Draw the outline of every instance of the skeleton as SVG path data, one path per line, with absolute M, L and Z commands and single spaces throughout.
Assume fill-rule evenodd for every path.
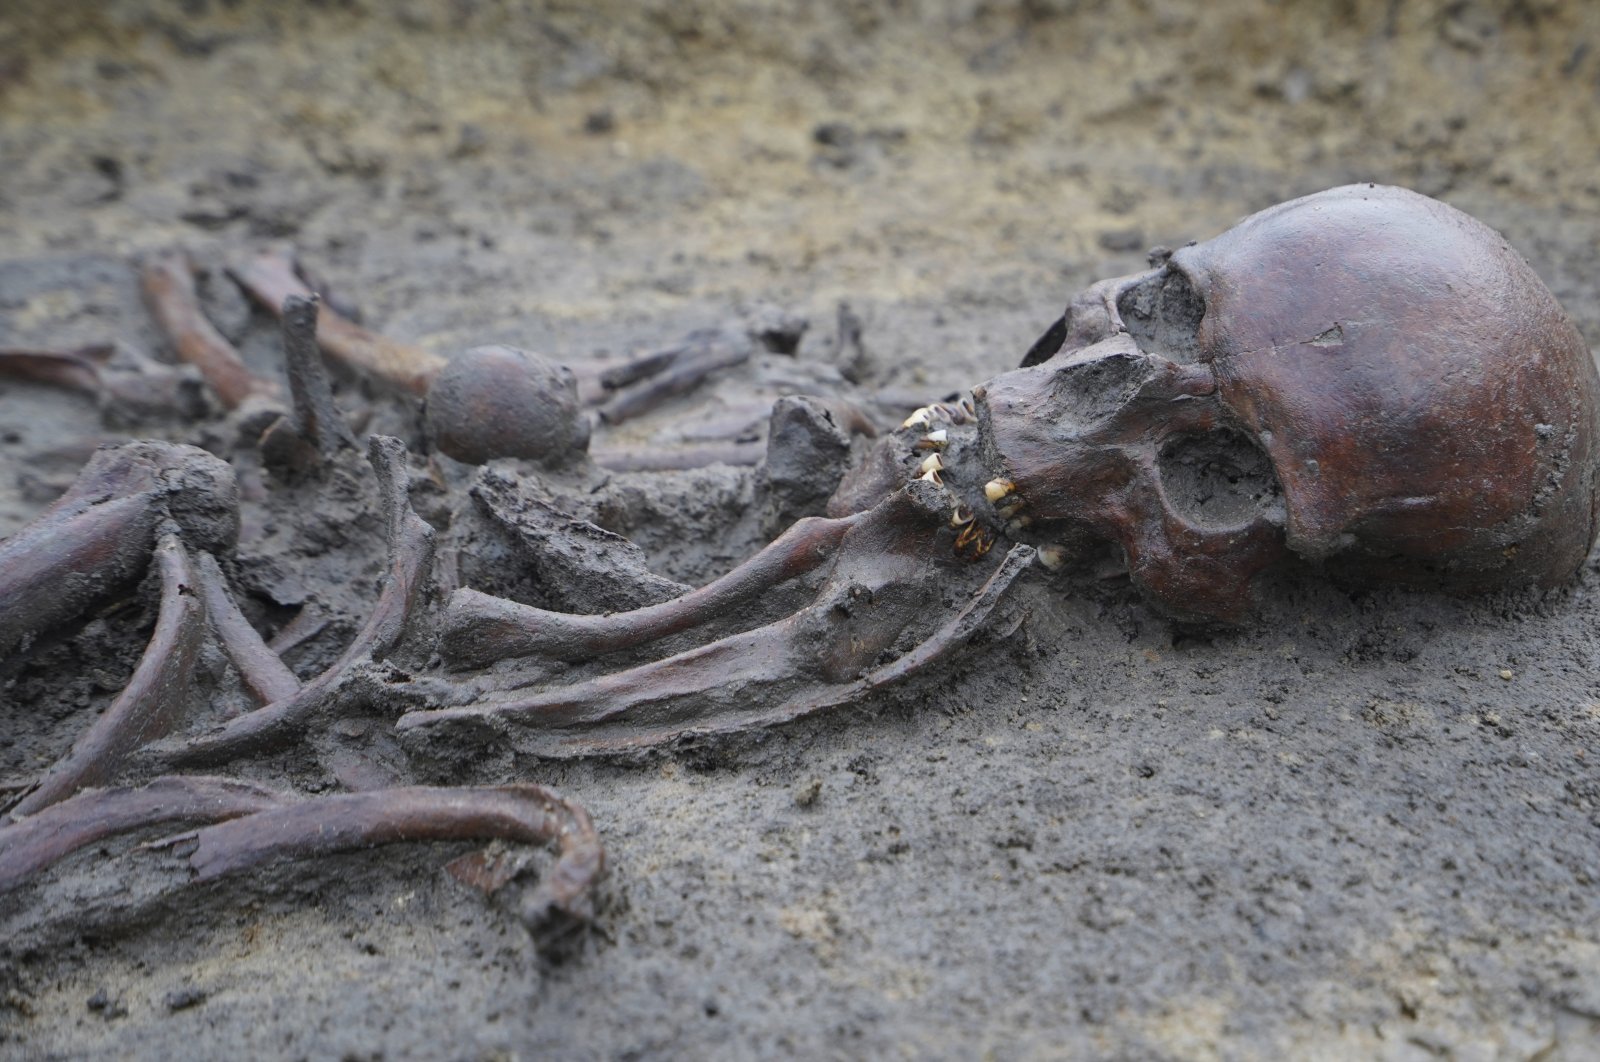
M 1076 297 L 1016 369 L 974 389 L 970 398 L 919 408 L 843 476 L 821 514 L 802 517 L 748 561 L 697 591 L 612 612 L 567 615 L 460 587 L 436 617 L 425 608 L 434 534 L 409 507 L 404 449 L 393 440 L 372 443 L 387 519 L 391 574 L 364 630 L 324 675 L 302 686 L 237 611 L 214 553 L 229 549 L 227 478 L 211 468 L 203 490 L 173 489 L 171 475 L 125 475 L 108 491 L 104 459 L 36 532 L 23 532 L 0 552 L 0 590 L 31 606 L 52 569 L 100 565 L 96 593 L 134 576 L 137 556 L 156 554 L 166 591 L 151 662 L 121 701 L 0 826 L 0 890 L 108 832 L 176 821 L 205 823 L 192 864 L 200 877 L 375 839 L 492 835 L 556 841 L 565 855 L 532 906 L 582 915 L 602 857 L 582 810 L 532 786 L 487 791 L 393 790 L 310 802 L 225 779 L 173 773 L 284 749 L 353 704 L 405 709 L 394 729 L 417 753 L 452 726 L 471 744 L 485 727 L 542 756 L 614 754 L 712 733 L 766 726 L 853 701 L 926 671 L 987 630 L 1009 588 L 1032 566 L 1060 572 L 1110 545 L 1150 603 L 1183 621 L 1235 622 L 1249 612 L 1255 575 L 1292 556 L 1345 583 L 1478 590 L 1568 580 L 1595 540 L 1597 373 L 1578 333 L 1531 271 L 1491 230 L 1444 205 L 1399 189 L 1354 185 L 1287 203 L 1253 216 L 1212 241 L 1154 255 L 1150 271 L 1096 284 Z M 218 639 L 260 707 L 211 728 L 161 737 L 176 721 L 160 691 L 186 675 L 172 664 L 208 612 Z M 290 380 L 296 408 L 275 430 L 299 442 L 289 471 L 310 475 L 347 452 L 348 433 L 315 384 L 316 306 L 291 290 L 283 305 L 300 378 Z M 844 406 L 788 404 L 770 443 L 849 452 Z M 426 391 L 440 364 L 405 360 L 405 348 L 336 330 L 412 392 Z M 112 544 L 101 559 L 64 561 L 49 529 L 69 524 Z M 385 662 L 408 637 L 437 645 L 440 667 L 398 672 Z M 28 626 L 0 629 L 10 648 L 87 606 L 74 597 Z M 703 348 L 630 366 L 627 387 L 678 361 L 709 365 L 722 355 Z M 809 603 L 774 617 L 766 605 L 774 587 L 812 577 Z M 607 545 L 606 532 L 570 518 L 549 534 L 576 536 L 573 558 Z M 195 478 L 211 458 L 162 450 L 144 463 Z M 551 667 L 586 662 L 576 682 L 550 682 Z M 315 834 L 274 834 L 287 821 L 312 822 Z M 811 482 L 793 497 L 822 506 Z M 96 790 L 132 775 L 142 787 Z M 772 490 L 800 480 L 772 475 Z

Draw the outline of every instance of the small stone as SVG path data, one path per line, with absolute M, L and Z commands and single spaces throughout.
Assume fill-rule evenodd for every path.
M 822 790 L 822 781 L 818 779 L 810 779 L 797 787 L 794 792 L 794 802 L 797 807 L 808 808 L 816 805 Z
M 208 994 L 203 990 L 190 986 L 168 992 L 163 1001 L 168 1011 L 175 1012 L 195 1007 L 205 1002 Z
M 1499 677 L 1503 680 L 1509 681 L 1513 679 L 1514 675 L 1513 671 L 1509 669 L 1503 669 L 1499 671 Z

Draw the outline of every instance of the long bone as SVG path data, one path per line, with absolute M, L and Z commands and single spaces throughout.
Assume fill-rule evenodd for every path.
M 774 586 L 820 566 L 831 558 L 848 532 L 862 519 L 861 514 L 841 519 L 806 518 L 797 522 L 755 556 L 718 579 L 681 597 L 630 611 L 599 616 L 551 612 L 464 588 L 453 595 L 443 622 L 440 653 L 452 668 L 481 667 L 500 659 L 539 654 L 562 660 L 578 660 L 638 646 L 700 625 L 742 605 Z
M 202 310 L 195 285 L 194 262 L 182 250 L 169 250 L 149 255 L 140 268 L 141 289 L 150 313 L 181 360 L 196 367 L 226 408 L 233 410 L 253 396 L 276 399 L 280 390 L 277 384 L 256 376 L 245 364 L 234 346 L 215 329 Z
M 27 348 L 0 348 L 0 374 L 28 381 L 75 390 L 95 400 L 104 415 L 134 421 L 151 418 L 197 419 L 205 409 L 199 379 L 191 368 L 165 365 L 125 349 L 119 361 L 114 361 L 119 349 L 110 344 L 93 344 L 70 350 Z
M 399 641 L 429 572 L 436 533 L 412 510 L 407 493 L 409 480 L 405 445 L 395 438 L 374 435 L 369 442 L 369 460 L 378 479 L 386 516 L 388 571 L 371 615 L 343 654 L 319 676 L 280 699 L 231 720 L 214 732 L 160 743 L 145 750 L 153 764 L 171 767 L 215 764 L 278 747 L 295 738 L 359 666 L 385 656 Z
M 412 394 L 425 394 L 431 381 L 445 365 L 444 359 L 418 347 L 392 340 L 363 328 L 332 310 L 324 308 L 316 322 L 316 340 L 325 352 L 350 366 L 378 377 Z M 242 265 L 230 270 L 230 274 L 253 299 L 274 315 L 282 315 L 286 301 L 292 297 L 315 298 L 314 293 L 297 277 L 292 259 L 277 252 L 263 252 Z
M 453 708 L 407 713 L 396 725 L 402 732 L 447 721 L 475 719 L 519 723 L 540 731 L 605 729 L 596 736 L 555 735 L 540 744 L 540 753 L 566 755 L 656 743 L 688 734 L 765 725 L 841 703 L 907 677 L 965 641 L 981 625 L 1012 581 L 1034 559 L 1031 547 L 1014 548 L 965 608 L 918 648 L 885 665 L 879 661 L 914 621 L 939 605 L 941 574 L 939 541 L 950 534 L 946 493 L 933 483 L 917 479 L 853 522 L 840 540 L 829 574 L 814 603 L 777 622 L 727 637 L 668 658 L 556 689 Z
M 103 714 L 83 733 L 67 756 L 56 763 L 12 810 L 13 817 L 27 816 L 63 799 L 83 788 L 107 783 L 133 750 L 170 731 L 186 702 L 195 661 L 204 632 L 204 607 L 192 591 L 194 580 L 192 568 L 173 525 L 168 525 L 155 549 L 162 580 L 161 604 L 156 630 L 128 685 Z
M 175 824 L 201 824 L 201 829 L 153 843 L 156 848 L 186 848 L 193 882 L 202 883 L 284 861 L 310 859 L 339 852 L 397 843 L 490 839 L 555 846 L 558 861 L 517 905 L 518 916 L 533 930 L 561 929 L 560 921 L 583 923 L 593 919 L 592 889 L 604 873 L 604 850 L 590 818 L 581 806 L 537 785 L 447 788 L 405 787 L 307 800 L 245 781 L 203 776 L 167 776 L 138 787 L 88 791 L 0 828 L 0 895 L 13 890 L 72 853 L 111 836 Z M 479 883 L 492 892 L 504 879 L 490 878 Z
M 43 633 L 73 619 L 125 589 L 145 571 L 159 526 L 169 518 L 178 524 L 187 543 L 208 550 L 229 551 L 238 533 L 237 488 L 230 466 L 197 448 L 157 442 L 139 442 L 97 451 L 62 497 L 25 528 L 0 544 L 0 659 L 5 659 Z

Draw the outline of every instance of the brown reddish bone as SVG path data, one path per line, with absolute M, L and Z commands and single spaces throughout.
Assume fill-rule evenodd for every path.
M 551 612 L 463 588 L 452 596 L 443 626 L 440 651 L 448 665 L 455 668 L 482 667 L 503 658 L 540 654 L 563 660 L 579 660 L 641 645 L 703 624 L 734 609 L 779 584 L 822 565 L 833 556 L 847 533 L 863 517 L 859 515 L 835 520 L 808 517 L 797 522 L 755 556 L 710 584 L 670 601 L 625 612 L 602 615 L 576 615 Z
M 227 409 L 234 409 L 251 396 L 276 397 L 280 390 L 276 384 L 255 376 L 244 363 L 237 350 L 213 326 L 202 311 L 195 285 L 193 261 L 182 250 L 167 250 L 150 255 L 141 266 L 141 288 L 150 313 L 181 360 L 196 367 Z
M 497 787 L 451 788 L 412 787 L 339 795 L 270 810 L 199 829 L 193 836 L 197 846 L 188 860 L 200 881 L 252 870 L 277 861 L 304 859 L 391 843 L 496 839 L 533 844 L 554 844 L 560 852 L 557 863 L 522 904 L 520 914 L 529 925 L 540 925 L 554 911 L 581 922 L 593 919 L 592 887 L 604 873 L 604 849 L 584 808 L 540 786 L 523 784 Z
M 1132 581 L 1155 602 L 1181 618 L 1236 620 L 1250 607 L 1249 577 L 1287 551 L 1299 554 L 1347 584 L 1471 591 L 1566 581 L 1583 565 L 1600 520 L 1600 377 L 1577 329 L 1525 261 L 1488 227 L 1447 205 L 1399 188 L 1354 184 L 1283 203 L 1253 215 L 1214 239 L 1182 248 L 1149 272 L 1100 282 L 1078 295 L 1017 369 L 974 391 L 995 501 L 1043 541 L 1114 541 L 1129 559 Z
M 416 346 L 395 341 L 369 331 L 324 307 L 317 321 L 316 339 L 324 351 L 352 367 L 381 378 L 412 394 L 425 394 L 432 379 L 447 364 L 444 359 Z M 314 294 L 296 274 L 292 259 L 280 253 L 264 252 L 229 273 L 260 304 L 275 315 L 281 314 L 286 300 L 293 296 L 310 299 Z
M 677 346 L 642 357 L 629 364 L 613 370 L 610 378 L 629 381 L 599 405 L 599 415 L 608 424 L 615 425 L 645 414 L 677 396 L 692 390 L 713 374 L 747 362 L 754 352 L 754 340 L 723 330 L 711 329 L 693 333 Z
M 605 852 L 586 810 L 538 785 L 465 788 L 401 788 L 304 800 L 236 779 L 169 775 L 139 787 L 88 791 L 0 828 L 0 894 L 10 891 L 74 852 L 111 836 L 173 824 L 210 824 L 192 834 L 158 843 L 162 847 L 188 840 L 196 842 L 188 861 L 198 883 L 250 870 L 278 861 L 308 859 L 343 851 L 393 843 L 493 839 L 555 846 L 559 860 L 521 904 L 519 914 L 532 928 L 546 924 L 553 912 L 581 922 L 593 919 L 593 887 L 604 874 Z
M 285 698 L 235 718 L 214 732 L 149 749 L 154 762 L 172 765 L 199 765 L 225 762 L 245 755 L 279 747 L 299 735 L 318 710 L 331 698 L 354 667 L 385 655 L 398 643 L 428 573 L 434 549 L 435 533 L 413 510 L 407 497 L 409 478 L 405 445 L 395 438 L 374 435 L 369 442 L 369 459 L 377 476 L 386 514 L 389 570 L 372 613 L 348 648 L 326 671 Z
M 125 350 L 123 354 L 124 365 L 111 364 L 118 350 L 112 344 L 94 344 L 70 350 L 55 350 L 12 348 L 0 349 L 0 373 L 24 380 L 78 391 L 94 399 L 101 410 L 136 419 L 147 417 L 197 418 L 205 408 L 190 371 L 161 364 Z
M 948 512 L 943 489 L 917 480 L 849 525 L 816 601 L 779 622 L 728 637 L 666 659 L 539 694 L 403 716 L 397 726 L 403 731 L 450 719 L 499 718 L 538 728 L 591 727 L 615 722 L 626 733 L 624 741 L 657 742 L 709 724 L 692 722 L 716 716 L 735 721 L 727 726 L 759 725 L 837 703 L 868 676 L 882 672 L 876 684 L 894 681 L 942 655 L 942 640 L 965 640 L 977 624 L 934 635 L 932 648 L 905 669 L 874 669 L 879 657 L 916 621 L 926 617 L 939 597 L 944 573 L 932 558 L 948 553 Z M 985 618 L 998 597 L 1033 556 L 1032 548 L 1015 549 L 963 616 L 978 611 Z
M 987 624 L 995 609 L 1015 580 L 1037 560 L 1033 546 L 1015 545 L 964 607 L 909 652 L 887 664 L 867 671 L 854 681 L 803 688 L 785 700 L 764 703 L 757 697 L 750 704 L 718 703 L 718 710 L 685 723 L 676 719 L 635 718 L 629 710 L 648 706 L 654 695 L 625 703 L 612 699 L 612 711 L 579 721 L 569 718 L 564 722 L 544 714 L 551 705 L 542 697 L 430 712 L 414 712 L 401 717 L 397 725 L 402 732 L 451 719 L 505 718 L 526 723 L 536 736 L 530 751 L 552 758 L 631 753 L 666 743 L 779 725 L 833 708 L 858 703 L 873 693 L 892 687 L 947 660 Z
M 183 529 L 185 540 L 204 549 L 230 550 L 237 535 L 237 488 L 231 467 L 197 448 L 156 442 L 142 442 L 101 449 L 91 458 L 67 493 L 34 521 L 0 545 L 0 661 L 8 657 L 39 634 L 71 620 L 129 586 L 147 567 L 159 523 L 170 517 Z
M 104 839 L 137 830 L 176 825 L 215 822 L 279 806 L 286 798 L 257 784 L 234 779 L 194 776 L 157 778 L 139 787 L 85 791 L 15 822 L 0 821 L 0 894 L 10 891 L 73 852 Z
M 193 590 L 195 576 L 174 528 L 163 534 L 155 552 L 162 579 L 160 612 L 155 632 L 129 683 L 112 704 L 78 740 L 69 754 L 46 773 L 36 788 L 15 806 L 11 814 L 19 818 L 36 812 L 73 794 L 76 790 L 109 782 L 130 752 L 170 731 L 185 706 L 195 661 L 205 629 L 204 610 Z
M 208 553 L 200 553 L 196 563 L 197 589 L 204 603 L 211 627 L 244 683 L 261 705 L 269 704 L 292 697 L 302 688 L 299 679 L 266 644 L 242 613 L 228 590 L 225 579 L 215 558 Z

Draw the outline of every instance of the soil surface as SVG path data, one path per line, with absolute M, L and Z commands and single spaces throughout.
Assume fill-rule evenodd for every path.
M 17 1057 L 657 1057 L 1596 1058 L 1600 1037 L 1600 583 L 1591 567 L 1569 588 L 1471 599 L 1342 591 L 1299 573 L 1269 583 L 1260 616 L 1238 629 L 1197 632 L 1164 621 L 1121 580 L 1023 579 L 988 639 L 933 676 L 796 724 L 623 761 L 546 761 L 505 740 L 395 743 L 383 704 L 322 740 L 227 771 L 313 794 L 380 784 L 540 781 L 587 806 L 611 864 L 594 930 L 568 955 L 541 956 L 522 925 L 441 870 L 465 846 L 388 847 L 195 889 L 130 839 L 88 848 L 0 902 L 0 1053 Z M 280 372 L 279 333 L 222 272 L 260 247 L 291 246 L 330 297 L 375 329 L 446 356 L 490 342 L 536 350 L 586 372 L 703 329 L 798 316 L 809 324 L 794 355 L 766 350 L 654 414 L 596 434 L 595 446 L 661 448 L 715 434 L 760 438 L 772 398 L 796 392 L 851 397 L 881 419 L 1011 369 L 1075 290 L 1291 196 L 1362 179 L 1410 186 L 1481 217 L 1528 257 L 1595 346 L 1600 326 L 1600 6 L 1551 0 L 1277 3 L 657 0 L 634 4 L 10 2 L 0 12 L 0 348 L 101 343 L 172 361 L 137 291 L 138 256 L 180 244 L 199 261 L 205 311 L 263 375 Z M 304 609 L 324 620 L 285 657 L 305 677 L 336 658 L 367 614 L 385 560 L 371 477 L 354 457 L 324 483 L 287 487 L 264 475 L 226 417 L 125 422 L 80 395 L 0 379 L 0 536 L 37 516 L 101 441 L 145 436 L 197 443 L 235 461 L 244 493 L 244 536 L 229 570 L 255 624 L 272 636 Z M 584 593 L 649 595 L 716 577 L 763 542 L 760 481 L 747 466 L 653 474 L 499 464 L 490 473 L 637 542 L 652 573 L 620 588 L 543 584 L 473 537 L 472 469 L 430 455 L 415 401 L 341 371 L 337 397 L 364 430 L 400 435 L 414 451 L 412 498 L 474 587 L 576 612 Z M 152 581 L 0 675 L 0 785 L 21 786 L 56 758 L 126 681 L 154 622 Z M 202 656 L 202 721 L 245 705 L 216 652 Z M 428 668 L 426 631 L 399 655 Z

